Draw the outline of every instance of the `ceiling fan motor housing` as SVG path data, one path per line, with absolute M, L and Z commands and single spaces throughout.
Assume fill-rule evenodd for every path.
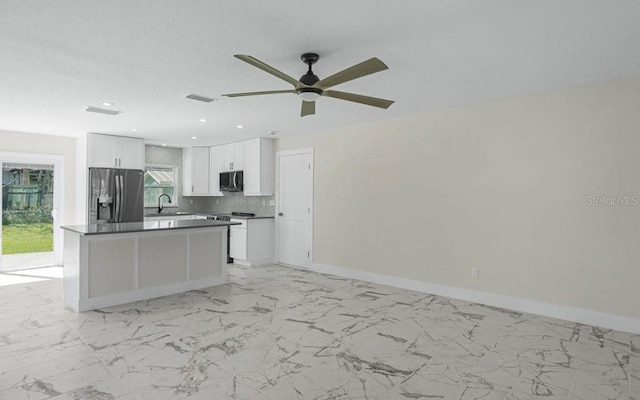
M 309 71 L 301 77 L 299 81 L 304 84 L 308 86 L 311 86 L 318 82 L 319 80 L 318 76 L 317 76 L 311 71 Z

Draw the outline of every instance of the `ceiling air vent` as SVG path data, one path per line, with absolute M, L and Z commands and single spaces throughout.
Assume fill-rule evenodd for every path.
M 186 98 L 194 100 L 203 102 L 210 103 L 216 100 L 218 100 L 217 99 L 204 96 L 192 93 L 189 94 L 185 96 Z
M 122 113 L 122 111 L 100 108 L 96 107 L 88 106 L 86 110 L 87 112 L 91 112 L 104 114 L 111 115 L 117 115 L 121 113 Z

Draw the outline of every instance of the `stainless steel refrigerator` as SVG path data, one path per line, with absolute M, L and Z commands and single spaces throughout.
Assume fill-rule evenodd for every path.
M 144 171 L 138 170 L 103 168 L 89 168 L 89 192 L 88 223 L 91 224 L 125 222 L 143 222 L 144 206 Z

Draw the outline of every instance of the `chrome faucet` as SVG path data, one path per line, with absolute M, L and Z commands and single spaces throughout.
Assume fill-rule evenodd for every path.
M 163 206 L 161 202 L 161 198 L 164 196 L 167 196 L 169 204 L 170 203 L 172 203 L 171 197 L 168 194 L 164 193 L 158 197 L 158 213 L 161 213 L 163 209 Z

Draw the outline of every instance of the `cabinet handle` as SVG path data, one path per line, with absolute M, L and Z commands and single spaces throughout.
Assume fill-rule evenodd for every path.
M 114 158 L 114 166 L 118 167 L 116 166 L 118 166 L 117 158 Z
M 233 170 L 233 164 L 235 163 L 231 162 L 230 165 L 230 169 Z

